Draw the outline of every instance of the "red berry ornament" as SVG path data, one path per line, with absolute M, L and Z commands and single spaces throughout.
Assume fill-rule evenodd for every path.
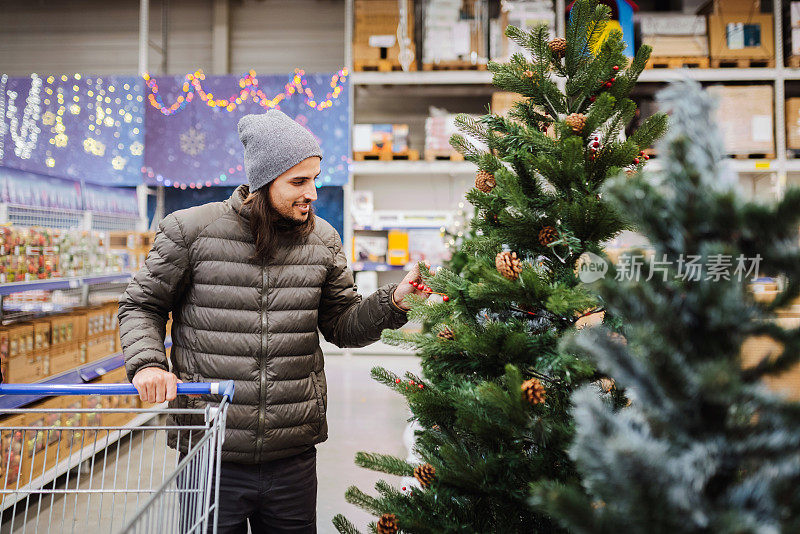
M 590 97 L 590 102 L 595 102 L 596 98 L 597 97 L 593 95 L 591 96 Z
M 619 70 L 619 66 L 616 65 L 612 67 L 613 71 L 617 72 Z
M 639 164 L 640 161 L 639 158 L 636 158 L 633 160 L 634 164 Z
M 605 87 L 610 88 L 612 85 L 612 81 L 611 83 L 610 81 L 605 83 Z
M 443 301 L 445 302 L 449 301 L 449 297 L 446 295 L 443 296 Z

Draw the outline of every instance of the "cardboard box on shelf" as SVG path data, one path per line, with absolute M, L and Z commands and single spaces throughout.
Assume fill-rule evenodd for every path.
M 384 61 L 399 64 L 399 56 L 401 49 L 397 37 L 398 26 L 400 22 L 399 6 L 397 0 L 354 0 L 353 56 L 355 70 L 362 70 L 364 66 L 370 67 L 378 65 L 372 62 Z M 412 54 L 414 53 L 414 10 L 412 1 L 407 0 L 407 35 L 409 39 L 409 47 Z
M 74 369 L 83 363 L 79 342 L 72 342 L 60 345 L 51 349 L 49 360 L 49 370 L 48 375 L 56 375 Z
M 388 240 L 386 236 L 370 235 L 357 235 L 353 237 L 353 261 L 362 262 L 367 262 L 386 263 Z
M 733 13 L 738 14 L 756 14 L 760 12 L 760 0 L 709 0 L 697 9 L 697 14 L 713 14 L 717 15 Z
M 800 150 L 800 98 L 787 98 L 785 107 L 786 111 L 787 143 L 787 148 L 791 149 Z
M 355 124 L 353 131 L 353 152 L 369 152 L 378 153 L 382 152 L 403 153 L 408 151 L 408 137 L 409 129 L 408 124 Z
M 708 38 L 704 35 L 651 35 L 642 37 L 642 44 L 652 46 L 652 52 L 651 57 L 685 57 L 708 56 Z
M 111 333 L 101 333 L 86 340 L 86 361 L 90 362 L 105 358 L 114 354 L 116 347 L 115 334 Z
M 733 154 L 756 154 L 761 153 L 774 154 L 773 117 L 773 89 L 771 85 L 727 86 L 714 85 L 708 88 L 708 92 L 718 103 L 717 118 L 727 152 Z
M 433 265 L 441 265 L 450 259 L 451 254 L 446 245 L 440 230 L 436 229 L 409 229 L 408 233 L 409 241 L 409 254 L 411 262 L 415 262 L 427 260 Z
M 526 97 L 514 92 L 497 91 L 492 94 L 490 110 L 494 115 L 506 116 L 507 114 L 515 103 L 520 101 L 524 101 Z
M 791 28 L 796 28 L 800 27 L 800 1 L 791 1 L 790 4 L 790 24 Z
M 9 358 L 7 366 L 7 370 L 4 377 L 7 382 L 22 383 L 29 383 L 38 381 L 46 376 L 45 365 L 49 365 L 49 354 L 43 354 L 43 352 L 37 352 L 33 351 Z
M 754 366 L 764 358 L 770 356 L 775 357 L 779 355 L 783 349 L 783 345 L 768 336 L 754 336 L 745 340 L 741 348 L 742 365 L 746 368 Z M 796 364 L 792 368 L 777 376 L 764 378 L 764 382 L 769 388 L 793 401 L 800 401 L 800 364 Z M 786 313 L 774 320 L 779 326 L 789 329 L 797 329 L 800 325 L 800 315 L 793 313 Z
M 34 328 L 34 349 L 36 350 L 49 348 L 51 343 L 51 327 L 50 318 L 38 319 L 33 322 Z
M 659 36 L 705 36 L 707 32 L 707 26 L 706 17 L 699 15 L 686 14 L 674 12 L 639 12 L 634 15 L 634 18 L 639 24 L 642 37 L 658 35 Z
M 407 264 L 409 260 L 409 239 L 408 232 L 403 230 L 390 230 L 388 233 L 388 240 L 387 263 L 390 265 L 401 266 Z
M 724 15 L 709 15 L 708 20 L 709 55 L 712 60 L 742 59 L 763 60 L 773 60 L 775 55 L 773 25 L 773 15 L 756 13 L 731 13 L 726 9 Z

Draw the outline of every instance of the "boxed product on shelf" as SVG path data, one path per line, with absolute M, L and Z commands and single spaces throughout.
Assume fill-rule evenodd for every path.
M 51 323 L 49 318 L 42 319 L 37 319 L 33 321 L 34 331 L 34 349 L 36 350 L 49 348 L 51 340 Z
M 23 431 L 10 428 L 25 426 L 27 414 L 16 414 L 3 417 L 0 421 L 0 488 L 13 488 L 24 485 L 27 481 L 28 469 L 23 469 L 23 465 L 28 468 L 29 462 L 23 462 L 23 452 L 24 440 Z
M 386 236 L 364 235 L 355 235 L 353 238 L 353 261 L 365 262 L 364 261 L 380 263 L 385 263 L 387 254 L 388 240 Z
M 61 410 L 64 404 L 62 397 L 52 397 L 36 403 L 26 408 L 41 410 L 59 410 L 54 412 L 44 413 L 31 412 L 26 419 L 26 426 L 37 427 L 43 430 L 25 431 L 25 455 L 33 460 L 33 471 L 32 476 L 35 478 L 51 467 L 55 465 L 58 451 L 61 434 L 60 430 L 51 430 L 62 426 L 62 415 Z
M 34 382 L 45 376 L 45 367 L 47 354 L 45 349 L 34 350 L 34 325 L 30 323 L 20 323 L 3 328 L 4 334 L 0 341 L 4 341 L 7 334 L 7 345 L 0 342 L 0 359 L 5 360 L 4 380 L 8 382 L 19 382 L 23 383 Z
M 423 69 L 429 69 L 441 64 L 453 63 L 456 68 L 460 65 L 487 65 L 488 55 L 486 33 L 489 27 L 489 8 L 487 0 L 429 0 L 425 5 L 425 11 L 423 55 Z
M 86 361 L 89 362 L 95 361 L 115 354 L 116 350 L 116 346 L 115 333 L 105 332 L 88 338 L 85 343 L 86 349 Z
M 746 60 L 752 60 L 771 64 L 775 56 L 773 15 L 760 12 L 760 3 L 756 0 L 749 1 L 739 0 L 715 0 L 700 11 L 708 14 L 709 55 L 712 61 L 712 67 L 721 66 L 718 61 L 735 60 L 744 60 L 739 66 L 750 66 Z M 759 64 L 751 66 L 762 66 Z
M 785 107 L 787 134 L 786 142 L 789 149 L 800 150 L 800 98 L 787 98 Z
M 408 140 L 409 128 L 408 124 L 355 124 L 353 130 L 353 152 L 363 152 L 378 153 L 382 152 L 403 153 L 408 151 Z
M 397 0 L 354 0 L 353 52 L 354 70 L 363 70 L 367 68 L 379 68 L 383 70 L 391 70 L 380 63 L 387 62 L 391 66 L 395 65 L 400 66 L 401 44 L 398 40 L 398 26 L 400 22 L 400 12 Z M 407 0 L 406 35 L 408 39 L 407 43 L 410 54 L 410 69 L 415 70 L 414 56 L 414 9 L 412 0 Z
M 351 196 L 351 215 L 355 226 L 370 226 L 373 224 L 374 204 L 374 194 L 372 190 L 354 190 Z
M 714 85 L 708 88 L 709 94 L 718 102 L 717 119 L 726 149 L 730 154 L 774 154 L 773 119 L 773 90 L 771 85 L 730 86 Z
M 491 59 L 501 62 L 506 62 L 515 53 L 528 54 L 520 46 L 505 35 L 505 28 L 510 25 L 525 30 L 530 30 L 542 25 L 546 25 L 550 35 L 555 35 L 555 14 L 552 0 L 515 0 L 504 2 L 500 18 L 490 20 L 490 53 Z
M 463 157 L 454 149 L 450 143 L 450 137 L 455 133 L 460 133 L 457 128 L 456 123 L 456 118 L 458 114 L 451 113 L 437 108 L 431 107 L 430 112 L 430 116 L 426 118 L 425 125 L 425 159 L 432 159 L 443 156 L 453 157 L 453 159 L 463 159 Z M 465 135 L 468 141 L 479 148 L 484 148 L 484 144 L 478 140 Z
M 83 409 L 84 402 L 83 397 L 77 396 L 65 396 L 60 398 L 62 399 L 62 426 L 63 430 L 60 442 L 62 457 L 75 452 L 87 444 L 84 439 L 83 430 L 73 430 L 76 428 L 85 426 L 85 414 L 74 411 Z
M 71 343 L 62 344 L 50 350 L 49 363 L 49 375 L 56 375 L 73 369 L 85 363 L 86 363 L 84 352 L 81 349 L 81 344 L 77 342 L 69 342 Z
M 389 230 L 387 242 L 387 263 L 390 265 L 401 266 L 409 263 L 409 239 L 408 232 L 403 230 Z
M 106 395 L 101 398 L 102 407 L 113 409 L 136 409 L 139 405 L 137 395 Z M 129 422 L 136 415 L 129 413 L 109 413 L 103 415 L 103 420 L 102 424 L 105 426 L 120 426 Z M 100 383 L 128 383 L 126 372 L 124 367 L 120 367 L 106 373 L 96 380 Z
M 770 354 L 777 355 L 783 350 L 783 346 L 772 338 L 768 336 L 754 336 L 745 340 L 741 347 L 742 363 L 744 367 L 753 366 Z M 767 387 L 795 401 L 800 401 L 800 364 L 796 364 L 786 371 L 777 376 L 768 377 L 763 380 Z M 788 312 L 780 314 L 775 320 L 778 325 L 787 329 L 795 329 L 800 327 L 800 315 Z
M 450 259 L 451 253 L 447 247 L 440 230 L 436 229 L 408 229 L 410 262 L 415 262 L 427 260 L 433 265 L 441 265 Z
M 657 13 L 638 13 L 636 19 L 640 25 L 641 41 L 643 45 L 648 45 L 652 47 L 651 57 L 655 58 L 704 57 L 708 56 L 707 22 L 704 16 L 693 15 L 678 13 Z M 707 63 L 700 65 L 706 67 Z
M 76 327 L 76 321 L 78 317 L 76 314 L 66 314 L 55 316 L 51 318 L 51 345 L 54 347 L 66 343 L 70 343 L 77 340 L 78 329 Z

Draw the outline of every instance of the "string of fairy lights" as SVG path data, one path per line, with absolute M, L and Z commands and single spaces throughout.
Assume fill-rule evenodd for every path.
M 31 84 L 23 106 L 17 91 L 7 90 L 9 78 L 5 73 L 0 76 L 0 160 L 4 158 L 6 134 L 10 134 L 14 154 L 21 159 L 30 159 L 41 134 L 48 138 L 44 162 L 48 168 L 55 168 L 62 150 L 68 150 L 70 135 L 83 135 L 82 147 L 87 154 L 101 158 L 109 158 L 113 169 L 119 171 L 124 169 L 132 156 L 142 156 L 145 147 L 139 139 L 144 113 L 140 106 L 144 99 L 138 92 L 139 86 L 125 83 L 119 88 L 101 77 L 84 77 L 80 74 L 42 77 L 35 73 L 30 76 Z M 242 104 L 253 102 L 265 109 L 274 109 L 289 98 L 302 97 L 304 106 L 321 112 L 332 106 L 342 93 L 349 74 L 345 67 L 330 76 L 330 90 L 324 95 L 315 95 L 303 69 L 296 69 L 278 94 L 268 95 L 260 88 L 256 72 L 252 69 L 237 81 L 238 88 L 227 99 L 216 96 L 204 87 L 205 75 L 201 69 L 185 75 L 180 94 L 167 106 L 160 93 L 157 81 L 147 73 L 142 75 L 147 91 L 147 102 L 165 116 L 175 115 L 196 99 L 212 108 L 219 108 L 234 113 Z M 233 175 L 242 172 L 242 165 L 237 165 L 223 170 L 211 177 L 187 183 L 169 179 L 150 167 L 141 166 L 142 174 L 164 185 L 183 189 L 208 187 L 226 182 Z M 64 120 L 66 113 L 76 116 L 88 112 L 88 120 L 80 123 L 84 131 L 68 131 L 68 124 Z M 120 138 L 120 130 L 125 123 L 130 131 L 138 139 L 127 145 Z M 113 128 L 113 146 L 101 133 Z
M 178 96 L 174 102 L 167 107 L 162 100 L 156 80 L 146 73 L 142 76 L 150 91 L 148 98 L 149 103 L 165 115 L 172 115 L 181 111 L 198 95 L 202 101 L 212 108 L 221 108 L 233 113 L 243 102 L 252 101 L 267 109 L 275 108 L 284 100 L 296 94 L 305 96 L 305 106 L 321 111 L 333 105 L 333 101 L 340 96 L 349 73 L 345 67 L 332 76 L 330 82 L 331 91 L 327 93 L 323 99 L 317 100 L 305 77 L 305 70 L 295 68 L 293 78 L 285 84 L 284 91 L 269 98 L 258 86 L 259 82 L 255 71 L 251 70 L 238 80 L 239 92 L 226 98 L 215 98 L 213 94 L 204 90 L 202 83 L 206 78 L 202 70 L 187 74 L 181 89 L 184 94 Z

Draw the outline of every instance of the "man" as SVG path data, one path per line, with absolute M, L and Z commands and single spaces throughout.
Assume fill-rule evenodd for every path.
M 325 375 L 317 330 L 339 347 L 361 347 L 377 340 L 383 329 L 401 327 L 406 321 L 405 297 L 420 291 L 410 284 L 420 276 L 416 266 L 399 285 L 388 285 L 362 300 L 348 271 L 340 237 L 330 224 L 314 215 L 311 205 L 317 198 L 314 178 L 320 173 L 321 149 L 310 133 L 279 110 L 271 110 L 264 114 L 244 116 L 238 125 L 249 186 L 239 186 L 229 199 L 175 212 L 162 220 L 149 256 L 120 299 L 120 331 L 128 376 L 145 402 L 169 402 L 173 408 L 196 408 L 219 400 L 218 396 L 176 397 L 176 383 L 234 380 L 236 393 L 228 413 L 220 479 L 219 533 L 247 532 L 248 520 L 254 533 L 307 533 L 316 531 L 316 445 L 327 439 Z M 170 311 L 173 317 L 171 362 L 164 356 L 165 325 Z M 169 444 L 186 453 L 185 437 L 180 444 L 172 434 Z M 177 424 L 191 424 L 190 416 L 177 416 Z

